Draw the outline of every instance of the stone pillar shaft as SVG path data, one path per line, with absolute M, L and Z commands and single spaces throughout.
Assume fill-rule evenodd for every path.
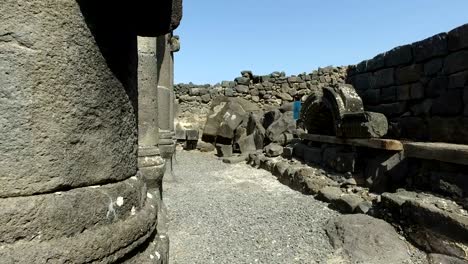
M 157 76 L 158 76 L 156 54 L 156 37 L 138 37 L 138 55 L 139 59 L 138 72 L 139 111 L 139 121 L 138 119 L 139 133 L 138 141 L 139 147 L 139 156 L 138 161 L 139 169 L 149 188 L 161 188 L 165 167 L 165 162 L 160 156 L 158 145 L 159 141 L 158 103 L 158 99 Z
M 167 34 L 157 38 L 157 50 L 158 72 L 158 80 L 159 98 L 159 102 L 161 117 L 159 121 L 159 126 L 161 130 L 166 131 L 172 131 L 174 126 L 174 112 L 173 114 L 174 100 L 175 98 L 173 90 L 174 82 L 174 76 L 173 55 L 170 46 L 170 40 L 173 34 Z
M 174 76 L 173 55 L 170 43 L 173 34 L 167 34 L 157 38 L 157 52 L 158 74 L 158 101 L 159 117 L 160 139 L 159 145 L 161 150 L 162 156 L 167 159 L 171 158 L 175 150 L 174 131 L 174 107 L 175 95 L 173 90 L 174 82 Z

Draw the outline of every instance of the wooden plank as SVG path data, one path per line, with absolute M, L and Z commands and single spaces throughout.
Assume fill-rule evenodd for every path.
M 366 139 L 356 138 L 340 138 L 333 136 L 320 135 L 312 134 L 302 134 L 301 137 L 302 139 L 307 140 L 326 143 L 336 144 L 349 145 L 361 147 L 365 147 L 377 149 L 381 149 L 395 151 L 399 151 L 403 150 L 403 145 L 400 141 L 396 140 L 388 139 L 370 138 Z
M 436 160 L 451 163 L 461 164 L 464 165 L 468 165 L 468 145 L 452 144 L 448 143 L 428 142 L 405 142 L 404 145 L 405 156 L 410 157 L 423 159 Z

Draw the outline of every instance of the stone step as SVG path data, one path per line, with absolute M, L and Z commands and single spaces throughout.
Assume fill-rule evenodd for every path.
M 452 201 L 426 193 L 420 193 L 403 190 L 399 190 L 395 193 L 384 193 L 381 197 L 381 201 L 378 205 L 378 214 L 387 220 L 399 224 L 411 240 L 416 244 L 428 252 L 442 254 L 468 260 L 468 212 L 463 207 Z

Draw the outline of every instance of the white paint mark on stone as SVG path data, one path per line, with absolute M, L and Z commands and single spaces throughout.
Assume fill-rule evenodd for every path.
M 151 193 L 147 192 L 147 198 L 152 199 L 153 197 L 153 195 Z
M 108 210 L 106 216 L 107 219 L 111 220 L 111 214 L 113 217 L 113 219 L 117 219 L 117 214 L 114 208 L 114 203 L 112 199 L 109 195 L 107 195 L 109 198 L 110 202 L 108 206 Z
M 159 252 L 155 251 L 155 254 L 158 260 L 162 259 L 161 258 L 161 256 Z
M 154 205 L 151 205 L 151 208 L 155 208 Z
M 231 120 L 235 120 L 236 119 L 236 115 L 232 115 L 231 118 Z
M 131 210 L 131 214 L 133 217 L 136 213 L 136 208 L 133 206 Z
M 164 235 L 160 235 L 160 238 L 166 238 L 166 236 Z
M 120 196 L 119 196 L 116 201 L 116 205 L 120 207 L 124 204 L 124 198 Z
M 151 253 L 150 255 L 150 259 L 154 259 L 154 257 Z
M 136 176 L 132 176 L 131 179 L 137 181 L 138 179 Z

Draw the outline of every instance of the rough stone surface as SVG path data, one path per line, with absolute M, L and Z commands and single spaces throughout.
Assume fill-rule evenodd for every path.
M 330 203 L 333 203 L 339 199 L 343 194 L 342 190 L 340 188 L 336 187 L 327 186 L 318 191 L 317 199 L 319 200 Z
M 196 148 L 202 152 L 210 152 L 215 150 L 215 146 L 213 144 L 202 141 L 198 141 L 197 143 L 197 147 Z
M 246 154 L 254 152 L 257 150 L 255 139 L 254 135 L 252 134 L 250 135 L 241 137 L 237 142 L 237 143 L 239 146 L 241 153 Z
M 423 68 L 421 64 L 413 64 L 408 66 L 397 68 L 395 72 L 395 76 L 397 84 L 403 84 L 410 83 L 418 81 L 422 76 L 423 72 Z
M 266 130 L 266 135 L 271 141 L 275 141 L 279 140 L 282 134 L 287 131 L 291 131 L 297 127 L 293 118 L 293 113 L 291 112 L 286 112 L 277 120 L 272 123 Z
M 322 150 L 321 148 L 313 147 L 305 147 L 303 151 L 303 160 L 308 163 L 322 164 Z
M 389 67 L 396 66 L 404 64 L 407 64 L 411 62 L 413 57 L 412 56 L 412 50 L 411 45 L 403 45 L 405 46 L 400 46 L 393 49 L 386 53 L 385 60 L 385 65 Z
M 446 57 L 444 64 L 444 69 L 447 74 L 451 74 L 460 71 L 467 70 L 468 68 L 468 50 L 461 50 L 463 51 L 456 52 L 451 54 Z
M 267 156 L 271 157 L 275 157 L 280 156 L 283 152 L 283 147 L 277 144 L 273 143 L 272 143 L 268 145 L 264 148 L 264 150 Z
M 385 115 L 381 113 L 370 112 L 366 111 L 367 112 L 346 115 L 343 117 L 341 126 L 342 136 L 352 138 L 378 138 L 382 137 L 386 135 L 388 130 L 388 123 L 387 119 Z
M 37 6 L 31 2 L 21 7 L 16 1 L 7 1 L 2 3 L 0 10 L 1 14 L 16 14 L 4 18 L 0 27 L 0 85 L 3 91 L 0 100 L 1 123 L 0 128 L 0 176 L 0 197 L 44 193 L 63 188 L 70 188 L 126 179 L 136 174 L 137 150 L 137 138 L 135 112 L 136 108 L 136 88 L 137 57 L 136 40 L 124 27 L 118 35 L 103 35 L 97 27 L 95 32 L 90 30 L 85 20 L 89 14 L 80 12 L 80 6 L 75 1 L 63 2 L 58 6 L 47 1 L 42 2 Z M 119 75 L 115 75 L 105 61 L 111 54 L 101 54 L 92 34 L 98 34 L 104 38 L 98 44 L 121 56 L 115 57 L 114 69 L 120 69 Z M 43 12 L 53 12 L 58 8 L 58 14 L 48 19 L 35 14 L 39 9 Z M 111 46 L 109 42 L 113 37 L 120 44 Z M 61 27 L 62 23 L 70 26 Z
M 440 33 L 440 34 L 433 36 L 421 41 L 416 42 L 412 44 L 413 50 L 414 55 L 416 62 L 424 61 L 433 57 L 446 55 L 448 51 L 447 33 Z
M 216 144 L 217 155 L 220 157 L 231 157 L 233 153 L 233 150 L 232 145 L 230 145 Z
M 448 47 L 450 51 L 455 51 L 463 48 L 467 48 L 468 46 L 468 24 L 465 24 L 453 30 L 448 33 Z
M 439 254 L 429 254 L 428 256 L 428 260 L 429 264 L 467 264 L 468 262 L 468 261 L 457 258 Z
M 358 214 L 354 215 L 340 216 L 331 220 L 327 224 L 326 231 L 332 245 L 336 251 L 336 255 L 342 256 L 344 263 L 390 263 L 395 264 L 408 263 L 412 263 L 408 250 L 408 244 L 399 236 L 391 225 L 382 220 L 376 219 L 366 215 Z
M 354 172 L 356 160 L 356 153 L 352 152 L 346 150 L 341 147 L 329 147 L 324 149 L 323 154 L 323 162 L 325 166 L 332 168 L 339 172 Z

